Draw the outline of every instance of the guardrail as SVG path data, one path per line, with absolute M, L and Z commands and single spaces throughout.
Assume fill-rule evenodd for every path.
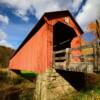
M 55 68 L 63 69 L 62 68 L 70 71 L 71 70 L 73 69 L 73 71 L 78 71 L 83 72 L 81 71 L 86 72 L 86 71 L 90 72 L 88 71 L 92 72 L 92 70 L 99 70 L 100 72 L 100 41 L 98 42 L 94 42 L 96 43 L 92 44 L 81 46 L 77 48 L 73 48 L 65 49 L 57 51 L 54 51 L 53 55 L 54 59 L 54 62 Z M 76 55 L 72 55 L 71 52 L 74 50 L 79 50 L 83 53 L 81 55 L 77 55 L 76 53 Z M 71 61 L 72 58 L 75 58 L 76 57 L 80 58 L 81 62 L 77 62 L 73 64 Z M 76 68 L 72 66 L 76 65 L 75 64 L 77 65 Z M 64 54 L 66 55 L 63 56 L 61 55 L 63 53 Z M 62 56 L 57 56 L 58 54 L 59 55 L 60 55 Z M 91 67 L 91 68 L 88 67 L 92 66 Z

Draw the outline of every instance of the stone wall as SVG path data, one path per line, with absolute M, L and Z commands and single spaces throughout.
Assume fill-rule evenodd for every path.
M 37 78 L 36 85 L 35 96 L 36 100 L 67 100 L 68 96 L 70 95 L 70 96 L 77 92 L 69 83 L 69 82 L 65 80 L 62 76 L 59 76 L 61 75 L 57 73 L 55 69 L 51 69 L 46 72 L 42 74 L 39 74 Z

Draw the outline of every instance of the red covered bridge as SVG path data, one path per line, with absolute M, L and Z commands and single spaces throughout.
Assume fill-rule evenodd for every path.
M 9 68 L 15 70 L 25 70 L 32 71 L 38 73 L 45 72 L 45 71 L 53 66 L 53 55 L 54 51 L 56 52 L 68 48 L 78 47 L 80 44 L 80 36 L 83 32 L 82 30 L 76 22 L 72 16 L 69 11 L 56 11 L 58 12 L 53 12 L 45 13 L 34 28 L 32 30 L 23 42 L 16 51 L 12 58 L 11 59 L 9 64 Z M 75 58 L 73 58 L 72 61 L 79 60 L 77 61 L 81 60 L 77 57 Z M 76 53 L 72 52 L 73 55 Z M 77 52 L 80 53 L 80 51 Z M 61 55 L 63 55 L 62 53 Z M 60 60 L 62 60 L 61 58 Z M 78 46 L 75 46 L 76 45 Z

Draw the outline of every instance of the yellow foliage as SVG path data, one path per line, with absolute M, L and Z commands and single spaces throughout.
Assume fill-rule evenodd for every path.
M 86 48 L 82 49 L 82 55 L 86 55 L 93 54 L 93 48 Z

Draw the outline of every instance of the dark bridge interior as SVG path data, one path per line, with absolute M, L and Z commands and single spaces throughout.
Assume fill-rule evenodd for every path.
M 66 24 L 63 23 L 58 21 L 54 26 L 53 29 L 53 51 L 57 51 L 67 49 L 65 48 L 70 48 L 70 44 L 73 38 L 77 36 L 73 28 L 72 28 Z M 65 53 L 63 52 L 59 54 L 55 54 L 56 57 L 64 57 L 65 55 Z M 63 59 L 61 60 L 56 60 L 56 62 L 60 62 L 65 61 Z
M 54 51 L 56 51 L 61 50 L 66 48 L 70 48 L 70 43 L 73 38 L 77 36 L 74 30 L 74 29 L 67 25 L 61 22 L 58 22 L 54 25 L 53 30 L 53 41 Z

